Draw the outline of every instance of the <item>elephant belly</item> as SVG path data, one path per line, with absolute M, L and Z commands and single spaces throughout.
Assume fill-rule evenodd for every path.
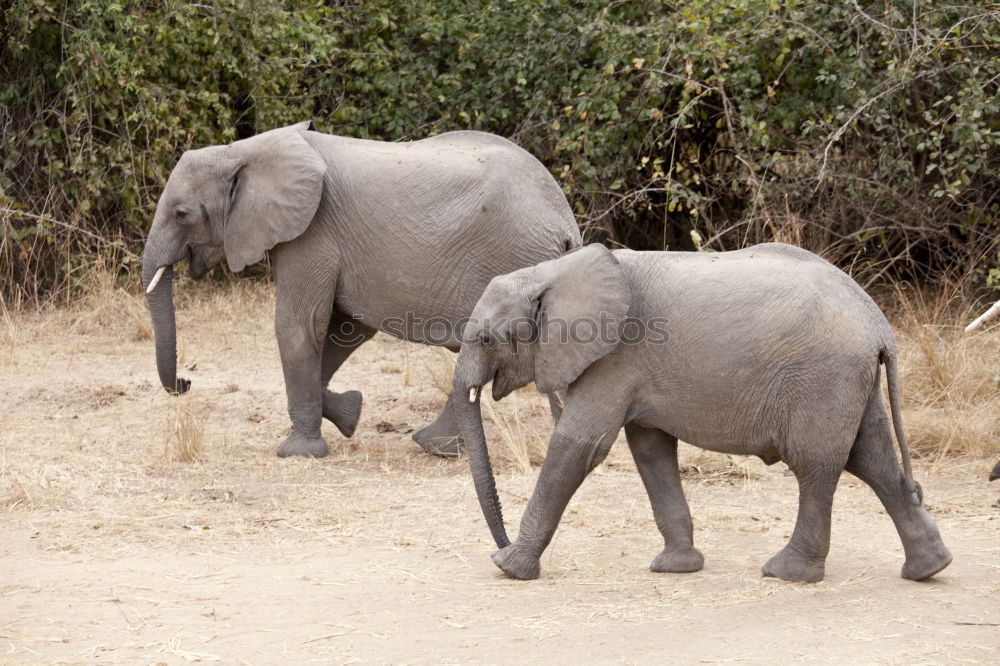
M 530 240 L 515 241 L 503 235 L 492 238 L 495 248 L 482 247 L 487 241 L 476 238 L 471 227 L 468 234 L 461 234 L 456 238 L 444 234 L 432 239 L 400 238 L 384 243 L 391 247 L 407 247 L 418 251 L 401 253 L 380 247 L 377 261 L 361 263 L 354 257 L 345 258 L 338 279 L 335 307 L 340 312 L 357 318 L 365 324 L 399 338 L 418 343 L 445 346 L 457 350 L 461 344 L 461 329 L 492 277 L 557 256 L 560 250 L 556 247 L 529 247 Z
M 411 342 L 441 346 L 456 350 L 460 347 L 460 329 L 462 318 L 447 310 L 441 309 L 434 312 L 425 312 L 420 309 L 367 307 L 349 303 L 338 302 L 336 308 L 341 312 L 364 324 L 397 338 Z
M 352 317 L 364 324 L 398 338 L 412 342 L 442 346 L 457 350 L 460 345 L 461 327 L 475 303 L 474 296 L 455 293 L 435 296 L 428 294 L 426 290 L 415 290 L 410 285 L 388 282 L 383 284 L 370 279 L 362 288 L 338 290 L 334 307 L 340 312 Z
M 690 392 L 682 396 L 672 392 L 667 394 L 641 396 L 635 403 L 629 420 L 645 427 L 656 428 L 672 435 L 684 442 L 714 452 L 737 455 L 756 455 L 769 465 L 782 459 L 784 435 L 777 424 L 788 420 L 776 410 L 766 409 L 766 405 L 734 399 L 726 395 L 699 396 Z

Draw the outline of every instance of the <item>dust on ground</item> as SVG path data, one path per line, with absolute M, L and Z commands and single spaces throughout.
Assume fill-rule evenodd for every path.
M 685 485 L 695 522 L 695 541 L 707 559 L 703 572 L 678 575 L 652 574 L 647 565 L 662 547 L 641 482 L 623 444 L 588 478 L 571 503 L 553 543 L 542 559 L 542 579 L 526 583 L 505 578 L 488 558 L 494 547 L 478 507 L 465 460 L 445 461 L 421 453 L 408 434 L 431 420 L 444 403 L 449 355 L 380 336 L 353 356 L 333 381 L 336 389 L 360 388 L 366 396 L 361 425 L 351 441 L 324 423 L 332 455 L 320 460 L 277 459 L 273 452 L 289 430 L 266 286 L 181 296 L 177 322 L 182 375 L 194 380 L 190 394 L 171 398 L 159 386 L 141 300 L 129 296 L 96 319 L 61 311 L 6 319 L 0 367 L 0 663 L 247 664 L 361 663 L 893 663 L 998 663 L 1000 656 L 1000 484 L 986 484 L 987 461 L 917 462 L 916 473 L 955 562 L 932 581 L 916 583 L 899 578 L 902 549 L 891 522 L 868 487 L 845 474 L 836 495 L 831 550 L 823 583 L 802 586 L 760 577 L 760 566 L 786 542 L 794 523 L 797 487 L 783 466 L 706 454 L 684 445 Z M 510 447 L 537 448 L 551 430 L 543 400 L 525 392 L 496 406 L 504 426 L 488 425 L 508 527 L 513 532 L 537 476 Z M 185 423 L 199 458 L 184 463 L 175 446 L 179 423 Z

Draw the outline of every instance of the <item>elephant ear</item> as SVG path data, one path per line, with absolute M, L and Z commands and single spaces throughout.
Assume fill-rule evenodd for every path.
M 534 277 L 540 287 L 538 302 L 539 343 L 534 359 L 536 385 L 540 391 L 548 393 L 568 386 L 589 366 L 612 351 L 618 344 L 619 324 L 626 317 L 630 299 L 629 290 L 621 267 L 611 252 L 602 245 L 593 244 L 571 252 L 557 259 L 541 263 L 534 268 Z
M 225 254 L 230 269 L 237 272 L 263 258 L 266 251 L 280 243 L 289 241 L 301 235 L 308 227 L 319 206 L 323 190 L 323 179 L 327 168 L 322 156 L 304 139 L 303 132 L 313 129 L 312 121 L 308 121 L 235 142 L 227 148 L 227 157 L 235 167 L 231 182 L 223 237 Z

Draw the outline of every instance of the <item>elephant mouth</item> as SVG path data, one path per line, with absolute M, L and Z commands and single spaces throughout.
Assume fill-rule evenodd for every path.
M 190 277 L 197 280 L 203 278 L 209 271 L 211 266 L 206 259 L 189 247 L 185 253 L 188 260 L 188 273 Z M 146 289 L 146 294 L 151 294 L 157 286 L 165 271 L 173 265 L 171 264 L 165 264 L 158 267 L 154 275 Z
M 495 379 L 495 376 L 493 379 L 489 379 L 481 384 L 477 385 L 474 385 L 469 388 L 469 393 L 468 397 L 470 403 L 474 403 L 478 401 L 481 395 L 482 391 L 485 386 Z
M 189 264 L 189 275 L 192 279 L 199 280 L 203 278 L 208 272 L 210 270 L 206 263 L 202 261 L 197 261 L 192 258 Z
M 474 403 L 478 401 L 481 395 L 483 389 L 492 380 L 488 380 L 488 381 L 482 384 L 477 386 L 473 386 L 469 388 L 469 402 Z
M 492 384 L 492 396 L 494 401 L 498 401 L 509 394 L 513 389 L 502 375 L 501 371 L 497 370 L 493 377 L 481 384 L 469 387 L 469 402 L 474 403 L 478 400 L 484 387 L 488 384 Z
M 189 269 L 188 272 L 190 277 L 196 280 L 200 280 L 208 273 L 212 266 L 212 262 L 205 256 L 204 252 L 199 252 L 193 247 L 188 250 Z

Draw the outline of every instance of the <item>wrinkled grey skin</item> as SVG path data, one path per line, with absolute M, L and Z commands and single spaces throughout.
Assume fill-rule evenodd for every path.
M 900 419 L 894 343 L 890 327 L 875 303 L 845 274 L 805 249 L 769 243 L 734 252 L 708 253 L 609 251 L 598 244 L 492 280 L 476 306 L 456 365 L 452 399 L 458 406 L 480 503 L 499 548 L 492 560 L 511 577 L 531 580 L 539 575 L 539 557 L 551 539 L 567 503 L 587 474 L 604 459 L 622 426 L 666 545 L 650 566 L 656 572 L 691 572 L 703 567 L 703 555 L 693 546 L 691 517 L 681 486 L 677 461 L 677 438 L 700 447 L 729 454 L 756 455 L 769 465 L 783 460 L 795 475 L 800 487 L 798 519 L 789 543 L 763 566 L 763 574 L 791 581 L 821 581 L 829 546 L 832 498 L 842 469 L 851 472 L 872 487 L 894 522 L 906 553 L 901 576 L 922 581 L 944 568 L 952 560 L 913 480 Z M 491 380 L 495 400 L 533 380 L 543 393 L 568 385 L 568 391 L 538 481 L 513 544 L 507 540 L 481 425 L 477 391 Z M 620 337 L 593 343 L 541 339 L 529 345 L 505 321 L 520 319 L 520 328 L 543 330 L 555 319 L 599 319 L 602 312 L 613 320 L 665 318 L 666 342 L 625 343 Z M 894 424 L 905 468 L 901 472 L 880 389 L 880 363 L 885 363 Z
M 171 174 L 158 204 L 142 262 L 144 290 L 158 268 L 189 258 L 191 276 L 198 278 L 224 259 L 234 272 L 262 259 L 269 249 L 276 286 L 275 326 L 293 431 L 278 450 L 278 455 L 324 456 L 328 448 L 319 430 L 324 416 L 346 436 L 353 434 L 361 408 L 360 392 L 333 393 L 325 387 L 344 360 L 391 318 L 436 318 L 453 326 L 469 314 L 491 277 L 556 257 L 581 244 L 579 232 L 563 194 L 547 170 L 527 152 L 501 137 L 478 132 L 453 132 L 416 142 L 386 143 L 318 134 L 308 122 L 268 132 L 225 146 L 212 146 L 184 153 Z M 190 382 L 177 376 L 174 313 L 171 286 L 172 267 L 147 297 L 154 324 L 157 369 L 166 390 L 183 394 Z M 449 404 L 435 422 L 413 436 L 424 448 L 442 454 L 457 454 L 459 433 Z M 427 335 L 393 323 L 389 332 L 424 343 Z M 436 342 L 457 351 L 460 331 Z

